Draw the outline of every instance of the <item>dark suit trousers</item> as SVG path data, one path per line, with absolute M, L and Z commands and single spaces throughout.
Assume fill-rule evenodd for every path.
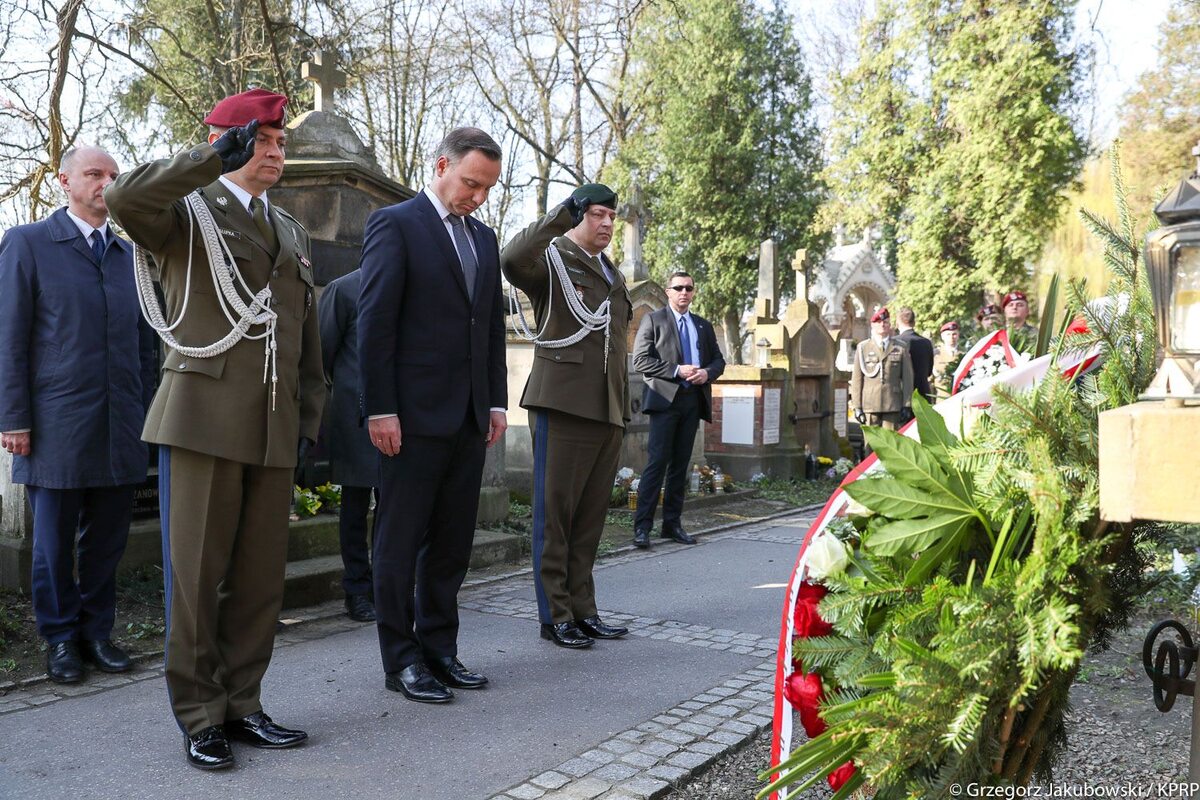
M 32 601 L 39 635 L 52 644 L 74 639 L 103 640 L 110 638 L 115 616 L 115 571 L 125 549 L 130 524 L 133 496 L 133 486 L 57 489 L 28 485 L 27 492 L 33 512 Z
M 275 632 L 283 598 L 293 469 L 245 464 L 177 447 L 159 446 L 160 491 L 168 628 L 167 634 L 166 679 L 172 707 L 181 729 L 190 734 L 261 710 L 260 686 L 272 655 Z
M 650 427 L 648 446 L 648 462 L 639 481 L 637 508 L 634 522 L 635 530 L 650 529 L 653 525 L 661 487 L 665 484 L 663 503 L 663 531 L 679 526 L 689 474 L 690 458 L 699 424 L 701 402 L 699 389 L 681 389 L 676 395 L 669 408 L 663 411 L 649 413 Z
M 344 592 L 348 595 L 363 595 L 372 591 L 372 578 L 367 546 L 369 503 L 373 491 L 378 501 L 378 491 L 372 487 L 364 487 L 343 485 L 339 518 L 339 532 L 340 548 L 344 569 L 342 584 Z
M 621 451 L 623 427 L 560 412 L 538 410 L 530 412 L 534 453 L 533 520 L 532 544 L 535 590 L 540 622 L 556 624 L 597 614 L 592 571 L 608 508 Z
M 381 480 L 373 537 L 374 594 L 381 654 L 385 673 L 397 672 L 428 657 L 456 656 L 459 623 L 457 595 L 468 568 L 475 527 L 486 448 L 484 435 L 473 420 L 468 418 L 455 436 L 426 437 L 403 434 L 400 450 L 395 457 L 381 457 Z

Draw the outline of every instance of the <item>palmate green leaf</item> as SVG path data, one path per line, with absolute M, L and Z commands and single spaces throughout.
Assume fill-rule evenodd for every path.
M 892 519 L 906 519 L 925 516 L 946 510 L 943 498 L 935 498 L 929 493 L 890 477 L 863 479 L 845 486 L 845 491 L 854 500 L 879 515 Z
M 962 526 L 975 518 L 971 513 L 943 513 L 924 518 L 899 520 L 883 524 L 869 532 L 862 544 L 863 548 L 871 553 L 887 556 L 905 555 L 917 552 L 936 545 L 945 537 L 952 536 L 961 531 Z
M 914 390 L 912 401 L 912 407 L 917 423 L 918 431 L 921 443 L 928 449 L 935 454 L 944 469 L 950 470 L 950 463 L 946 454 L 948 449 L 959 443 L 957 439 L 949 430 L 943 417 L 935 411 L 926 399 L 918 392 Z
M 946 562 L 956 558 L 964 546 L 973 527 L 974 518 L 963 516 L 957 528 L 944 536 L 939 543 L 925 549 L 906 574 L 904 582 L 906 586 L 916 586 L 922 584 L 930 574 Z
M 930 516 L 941 513 L 972 514 L 975 510 L 973 506 L 964 502 L 954 494 L 946 492 L 932 494 L 890 477 L 859 480 L 846 486 L 845 490 L 852 498 L 880 516 L 895 520 Z
M 897 433 L 880 428 L 866 427 L 862 430 L 868 442 L 889 474 L 901 481 L 936 496 L 959 499 L 959 506 L 974 511 L 969 490 L 960 473 L 944 469 L 930 451 L 919 442 Z

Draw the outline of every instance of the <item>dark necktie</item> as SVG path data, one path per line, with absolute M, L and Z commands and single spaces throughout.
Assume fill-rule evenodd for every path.
M 101 263 L 105 252 L 106 238 L 103 229 L 95 229 L 92 235 L 91 248 L 97 263 Z
M 476 278 L 478 267 L 475 255 L 470 243 L 463 217 L 452 214 L 448 214 L 454 236 L 454 242 L 458 252 L 467 289 L 469 299 L 473 300 Z
M 251 215 L 256 226 L 265 241 L 268 245 L 271 252 L 274 253 L 278 251 L 278 240 L 273 227 L 266 216 L 265 205 L 260 198 L 255 197 L 251 199 L 250 204 Z
M 679 325 L 679 334 L 682 352 L 681 358 L 684 363 L 691 364 L 691 338 L 688 326 L 686 322 L 686 316 L 681 316 L 678 321 Z M 680 379 L 684 386 L 690 388 L 691 384 L 685 379 Z

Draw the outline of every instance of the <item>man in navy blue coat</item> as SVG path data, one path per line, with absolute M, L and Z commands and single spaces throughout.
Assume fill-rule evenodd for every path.
M 148 453 L 140 432 L 153 391 L 156 366 L 155 336 L 141 318 L 133 274 L 131 245 L 112 234 L 102 190 L 117 177 L 117 164 L 105 151 L 83 146 L 64 153 L 58 177 L 69 203 L 42 221 L 9 229 L 0 243 L 0 444 L 14 456 L 12 481 L 25 485 L 33 512 L 32 598 L 39 634 L 48 642 L 47 675 L 58 683 L 82 681 L 84 659 L 106 672 L 130 670 L 130 659 L 110 639 L 115 617 L 115 572 L 127 540 L 135 486 L 146 479 Z
M 458 591 L 468 569 L 486 447 L 496 443 L 506 428 L 507 394 L 503 305 L 497 238 L 491 229 L 469 216 L 483 203 L 500 176 L 501 149 L 489 135 L 477 128 L 456 128 L 438 144 L 432 183 L 410 200 L 373 212 L 364 234 L 358 328 L 363 404 L 371 441 L 382 454 L 380 489 L 373 540 L 375 606 L 386 687 L 415 701 L 438 703 L 452 700 L 452 688 L 472 689 L 484 686 L 488 679 L 465 668 L 457 657 Z

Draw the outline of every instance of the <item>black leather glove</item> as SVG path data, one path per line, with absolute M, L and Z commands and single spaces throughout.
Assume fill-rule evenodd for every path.
M 854 418 L 861 424 L 866 424 L 866 416 L 865 412 L 860 409 L 855 408 L 854 413 Z
M 298 483 L 304 469 L 306 460 L 311 447 L 315 444 L 313 441 L 306 437 L 300 437 L 298 442 L 297 451 L 297 463 L 294 476 L 295 482 Z
M 592 202 L 589 198 L 578 199 L 573 196 L 569 196 L 561 205 L 568 210 L 571 215 L 573 227 L 579 226 Z
M 213 148 L 221 158 L 222 164 L 222 174 L 237 170 L 246 164 L 253 156 L 257 130 L 259 126 L 258 120 L 254 119 L 244 126 L 230 128 L 211 144 Z

